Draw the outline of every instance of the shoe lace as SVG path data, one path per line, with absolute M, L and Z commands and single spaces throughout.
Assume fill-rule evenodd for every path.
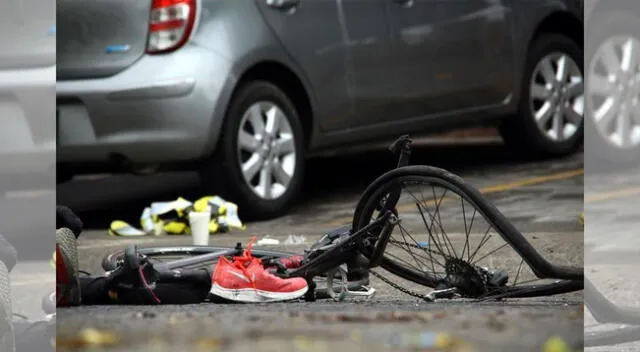
M 247 278 L 255 291 L 258 292 L 256 284 L 253 276 L 249 274 L 247 268 L 253 265 L 262 265 L 261 259 L 252 256 L 251 252 L 253 244 L 255 243 L 257 239 L 256 236 L 253 236 L 247 245 L 241 256 L 237 256 L 233 257 L 232 265 L 241 271 Z

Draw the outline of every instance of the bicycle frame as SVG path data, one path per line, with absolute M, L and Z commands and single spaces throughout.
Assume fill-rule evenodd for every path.
M 325 252 L 296 269 L 279 274 L 279 276 L 287 278 L 290 277 L 303 277 L 311 279 L 315 276 L 321 275 L 345 263 L 345 258 L 350 258 L 356 255 L 356 253 L 362 246 L 366 235 L 371 235 L 370 232 L 376 228 L 381 228 L 380 232 L 391 233 L 391 227 L 395 225 L 392 221 L 393 216 L 389 211 L 374 221 L 357 232 L 351 234 L 345 239 L 334 244 Z M 385 241 L 377 241 L 376 247 L 386 245 Z M 379 262 L 379 258 L 371 257 L 370 262 Z M 384 254 L 380 251 L 376 251 L 380 257 Z

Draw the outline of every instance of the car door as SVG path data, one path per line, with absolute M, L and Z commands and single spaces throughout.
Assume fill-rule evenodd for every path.
M 349 91 L 353 98 L 355 113 L 347 123 L 343 123 L 342 126 L 355 128 L 378 124 L 387 120 L 389 116 L 393 114 L 390 81 L 394 79 L 394 73 L 390 69 L 392 62 L 391 50 L 392 44 L 389 34 L 389 25 L 386 10 L 387 0 L 341 0 L 338 4 L 342 18 L 344 40 L 347 48 L 348 61 L 351 75 Z
M 260 0 L 254 0 L 268 24 L 280 41 L 285 49 L 304 73 L 312 91 L 310 95 L 315 97 L 317 104 L 315 115 L 320 117 L 327 116 L 333 117 L 346 116 L 353 113 L 352 101 L 348 92 L 348 85 L 349 76 L 346 55 L 338 8 L 336 0 L 286 0 L 282 1 Z M 325 131 L 342 127 L 340 118 L 332 119 L 327 118 L 318 122 Z
M 383 115 L 376 109 L 385 101 L 387 70 L 390 64 L 390 46 L 384 0 L 255 0 L 265 18 L 280 40 L 287 51 L 305 73 L 310 83 L 317 102 L 316 117 L 320 117 L 319 126 L 325 132 L 337 131 L 352 127 L 373 123 Z
M 485 107 L 494 104 L 499 104 L 507 98 L 512 88 L 513 59 L 512 38 L 508 4 L 510 0 L 463 0 L 459 1 L 443 0 L 388 0 L 387 4 L 393 42 L 393 64 L 396 99 L 401 102 L 396 118 L 409 118 Z

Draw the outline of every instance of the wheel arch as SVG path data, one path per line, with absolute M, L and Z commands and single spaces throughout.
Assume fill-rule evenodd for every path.
M 576 42 L 579 46 L 584 47 L 584 25 L 582 20 L 566 6 L 561 6 L 554 2 L 555 5 L 542 6 L 537 8 L 537 13 L 530 17 L 527 15 L 521 19 L 529 18 L 524 21 L 529 23 L 526 27 L 526 31 L 520 35 L 519 39 L 523 44 L 521 49 L 519 49 L 517 55 L 519 62 L 516 82 L 517 92 L 514 103 L 517 106 L 523 98 L 520 82 L 524 79 L 524 74 L 532 47 L 533 43 L 542 35 L 552 33 L 556 33 L 564 35 Z
M 263 80 L 273 84 L 283 91 L 290 100 L 298 113 L 303 129 L 305 149 L 309 147 L 314 131 L 315 120 L 314 116 L 315 108 L 313 92 L 301 71 L 278 50 L 265 48 L 253 52 L 235 61 L 231 73 L 224 85 L 223 92 L 218 98 L 210 131 L 209 143 L 205 149 L 204 158 L 211 156 L 217 147 L 222 129 L 231 103 L 241 87 L 246 83 L 257 80 Z

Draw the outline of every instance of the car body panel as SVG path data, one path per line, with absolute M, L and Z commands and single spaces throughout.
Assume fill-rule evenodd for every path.
M 217 97 L 224 88 L 232 66 L 227 59 L 202 48 L 191 46 L 167 56 L 144 56 L 134 65 L 111 77 L 97 79 L 62 81 L 57 83 L 59 119 L 58 159 L 67 163 L 86 160 L 99 161 L 108 161 L 110 157 L 118 155 L 127 156 L 132 162 L 151 163 L 192 160 L 201 156 L 210 137 L 209 129 Z M 192 65 L 183 65 L 188 61 Z
M 534 38 L 541 23 L 546 19 L 555 14 L 562 13 L 570 14 L 578 18 L 583 14 L 577 9 L 574 0 L 510 0 L 513 16 L 514 28 L 513 26 L 514 43 L 530 43 Z M 513 79 L 515 83 L 513 93 L 513 103 L 518 105 L 521 95 L 521 84 L 524 67 L 528 53 L 528 45 L 514 45 L 514 58 L 517 63 L 516 70 L 513 74 Z
M 65 39 L 59 41 L 57 47 L 57 74 L 58 80 L 110 77 L 135 63 L 145 53 L 148 29 L 148 20 L 150 15 L 151 1 L 111 0 L 94 0 L 90 1 L 76 0 L 57 0 L 56 4 L 58 36 Z
M 488 107 L 505 103 L 513 89 L 512 75 L 515 70 L 511 13 L 502 0 L 486 2 L 423 0 L 415 0 L 409 6 L 399 2 L 388 2 L 393 41 L 394 63 L 396 89 L 401 95 L 394 98 L 399 104 L 395 114 L 387 117 L 387 121 L 410 118 L 468 109 Z
M 358 0 L 342 4 L 336 1 L 303 2 L 295 12 L 289 12 L 271 7 L 264 0 L 254 0 L 265 20 L 288 54 L 304 72 L 317 102 L 315 111 L 316 125 L 319 133 L 346 128 L 355 119 L 356 109 L 353 96 L 357 94 L 358 87 L 354 69 L 354 56 L 348 45 L 352 39 L 348 38 L 345 18 L 348 10 L 344 8 L 348 4 L 357 6 L 362 5 L 381 8 L 379 0 Z M 376 49 L 368 52 L 367 58 L 375 58 Z M 366 26 L 374 27 L 380 23 L 379 21 Z M 324 28 L 321 32 L 317 28 Z
M 53 175 L 55 164 L 55 119 L 54 115 L 55 95 L 55 3 L 51 1 L 24 0 L 19 2 L 0 2 L 0 45 L 4 48 L 0 52 L 0 120 L 2 124 L 0 131 L 0 178 L 4 181 L 6 176 L 10 182 L 16 181 L 15 174 L 46 177 Z M 0 189 L 11 187 L 13 183 L 2 182 Z
M 267 1 L 200 0 L 197 25 L 188 43 L 176 52 L 160 55 L 142 55 L 125 69 L 107 78 L 66 80 L 58 83 L 58 98 L 62 105 L 80 101 L 91 112 L 77 122 L 64 122 L 65 130 L 77 125 L 76 131 L 63 133 L 59 150 L 59 161 L 74 163 L 104 161 L 112 154 L 121 154 L 137 163 L 168 163 L 201 159 L 213 154 L 229 103 L 244 73 L 259 63 L 274 62 L 286 67 L 298 77 L 308 93 L 313 114 L 313 122 L 308 146 L 310 154 L 410 132 L 416 134 L 472 124 L 490 123 L 515 112 L 520 94 L 520 82 L 529 43 L 542 20 L 554 13 L 569 10 L 569 0 L 490 0 L 479 2 L 442 3 L 438 0 L 414 0 L 415 13 L 387 0 L 300 0 L 298 9 L 282 12 L 266 5 Z

